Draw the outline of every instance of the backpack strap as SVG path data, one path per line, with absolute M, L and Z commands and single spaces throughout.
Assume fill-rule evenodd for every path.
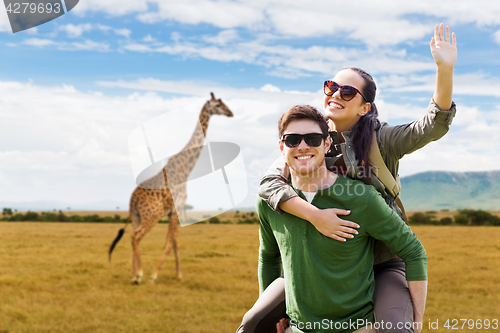
M 369 155 L 369 160 L 373 167 L 372 171 L 379 180 L 383 183 L 387 190 L 393 197 L 396 203 L 401 210 L 403 216 L 403 220 L 408 224 L 408 222 L 403 205 L 401 201 L 400 196 L 401 186 L 399 176 L 395 179 L 388 169 L 381 155 L 379 147 L 377 141 L 376 133 L 374 130 L 373 135 L 372 144 L 370 148 Z

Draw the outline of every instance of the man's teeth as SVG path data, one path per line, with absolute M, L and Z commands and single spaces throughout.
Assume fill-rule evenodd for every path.
M 308 159 L 312 157 L 309 155 L 305 156 L 298 156 L 297 159 L 302 160 Z

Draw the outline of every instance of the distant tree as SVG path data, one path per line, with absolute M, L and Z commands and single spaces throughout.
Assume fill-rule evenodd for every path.
M 452 224 L 453 220 L 451 217 L 445 217 L 441 219 L 440 222 L 443 225 L 448 225 Z
M 478 210 L 470 213 L 471 223 L 472 225 L 476 225 L 478 226 L 482 225 L 489 224 L 492 219 L 493 215 L 492 215 L 488 212 L 482 210 Z
M 414 213 L 409 219 L 410 224 L 432 224 L 433 222 L 430 216 L 420 212 L 416 212 L 418 213 Z
M 24 215 L 24 216 L 23 220 L 28 221 L 38 221 L 39 219 L 39 214 L 35 212 L 29 211 Z
M 58 215 L 57 213 L 57 220 L 60 222 L 68 222 L 69 220 L 67 216 L 61 211 L 60 210 Z
M 12 209 L 10 208 L 3 208 L 3 215 L 9 215 L 9 216 L 13 214 Z
M 241 224 L 258 224 L 260 223 L 258 218 L 254 217 L 252 218 L 246 218 L 242 220 L 240 220 L 236 223 Z
M 215 216 L 213 217 L 212 217 L 208 220 L 209 224 L 220 224 L 221 222 L 219 218 Z
M 500 226 L 500 217 L 496 216 L 493 216 L 491 222 L 492 225 L 496 226 Z
M 494 220 L 494 216 L 488 212 L 481 210 L 477 210 L 466 209 L 462 210 L 458 210 L 460 214 L 466 216 L 468 221 L 472 225 L 478 226 L 485 225 L 493 224 Z
M 461 225 L 467 225 L 468 223 L 468 219 L 466 215 L 462 214 L 459 214 L 454 216 L 455 223 Z
M 191 206 L 193 205 L 185 204 L 183 208 L 184 218 L 186 220 L 187 220 L 186 211 L 189 210 L 191 210 L 195 207 Z

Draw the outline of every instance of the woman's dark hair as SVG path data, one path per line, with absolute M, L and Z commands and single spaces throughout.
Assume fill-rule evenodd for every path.
M 349 67 L 351 68 L 345 68 L 357 72 L 363 79 L 365 83 L 361 90 L 367 102 L 371 104 L 370 110 L 363 116 L 359 120 L 353 127 L 351 130 L 353 139 L 353 143 L 356 157 L 360 166 L 364 168 L 363 177 L 363 181 L 368 184 L 371 183 L 371 166 L 369 162 L 369 152 L 372 142 L 374 129 L 379 124 L 378 115 L 378 111 L 374 103 L 376 92 L 376 85 L 371 75 L 370 75 L 362 69 Z

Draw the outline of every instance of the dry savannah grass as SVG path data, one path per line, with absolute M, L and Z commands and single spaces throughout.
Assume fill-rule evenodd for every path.
M 169 257 L 155 284 L 144 284 L 137 286 L 130 284 L 131 264 L 130 225 L 124 238 L 114 250 L 112 264 L 108 263 L 107 252 L 109 245 L 122 224 L 86 223 L 18 223 L 0 222 L 2 243 L 0 250 L 2 268 L 0 272 L 0 333 L 27 332 L 191 332 L 234 332 L 238 326 L 242 316 L 258 297 L 257 273 L 258 225 L 217 225 L 197 224 L 181 228 L 180 233 L 183 276 L 183 281 L 175 279 L 173 255 Z M 494 332 L 500 329 L 471 329 L 459 319 L 486 320 L 500 319 L 500 227 L 470 227 L 414 226 L 414 230 L 425 245 L 429 258 L 429 291 L 423 332 Z M 159 259 L 166 235 L 167 224 L 156 225 L 142 242 L 143 260 L 146 274 L 150 273 Z M 458 320 L 457 330 L 451 329 L 453 318 Z M 449 319 L 450 329 L 444 326 Z

